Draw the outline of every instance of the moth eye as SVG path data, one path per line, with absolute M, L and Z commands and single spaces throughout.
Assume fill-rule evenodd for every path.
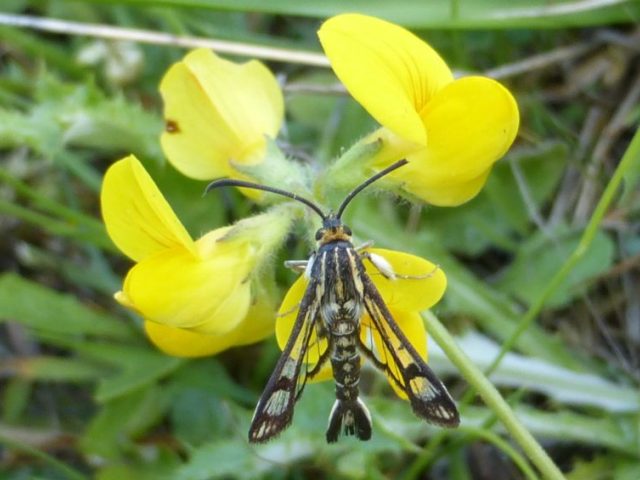
M 316 232 L 315 236 L 315 240 L 317 241 L 321 240 L 324 234 L 324 229 L 320 229 Z
M 352 235 L 352 231 L 351 230 L 348 226 L 344 225 L 343 227 L 343 231 L 346 235 L 350 236 Z

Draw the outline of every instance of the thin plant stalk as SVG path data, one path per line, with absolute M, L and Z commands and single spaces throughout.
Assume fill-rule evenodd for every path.
M 44 463 L 47 464 L 58 471 L 70 480 L 87 480 L 88 477 L 52 456 L 32 446 L 9 437 L 0 433 L 0 444 L 4 444 L 8 447 L 24 453 L 38 459 Z
M 532 435 L 516 416 L 512 409 L 489 380 L 482 372 L 457 345 L 452 337 L 434 314 L 425 311 L 422 315 L 428 331 L 450 360 L 458 369 L 467 382 L 477 391 L 488 407 L 492 410 L 524 452 L 546 479 L 553 480 L 559 480 L 565 478 L 559 469 Z
M 640 129 L 638 129 L 598 202 L 576 248 L 548 283 L 545 289 L 524 315 L 520 319 L 511 336 L 503 343 L 500 351 L 489 367 L 485 370 L 485 374 L 489 375 L 497 368 L 504 357 L 513 347 L 520 336 L 529 328 L 553 293 L 557 290 L 558 286 L 563 282 L 588 251 L 609 208 L 625 177 L 630 177 L 633 169 L 640 169 Z

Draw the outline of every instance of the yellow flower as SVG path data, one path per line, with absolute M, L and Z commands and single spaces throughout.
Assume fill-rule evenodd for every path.
M 407 158 L 411 163 L 388 176 L 402 189 L 434 205 L 451 206 L 460 204 L 474 197 L 485 183 L 492 165 L 504 155 L 514 140 L 518 129 L 519 119 L 517 104 L 508 90 L 499 83 L 486 77 L 472 76 L 455 80 L 447 65 L 431 47 L 407 30 L 382 20 L 358 14 L 344 14 L 332 18 L 324 23 L 317 34 L 335 72 L 351 94 L 383 127 L 367 140 L 382 139 L 382 147 L 372 163 L 375 168 L 382 168 L 401 158 Z
M 258 341 L 273 332 L 273 319 L 270 323 L 262 317 L 274 311 L 252 292 L 251 273 L 265 256 L 265 251 L 279 233 L 275 232 L 262 246 L 259 242 L 265 239 L 250 235 L 237 234 L 238 226 L 215 229 L 194 241 L 179 220 L 145 169 L 134 156 L 129 156 L 111 165 L 105 175 L 101 195 L 102 214 L 109 235 L 119 249 L 136 262 L 126 276 L 122 290 L 115 295 L 117 301 L 141 314 L 145 320 L 145 330 L 152 341 L 165 352 L 179 356 L 196 356 L 213 354 L 234 345 Z M 262 220 L 285 234 L 287 225 L 286 215 L 271 215 L 267 213 Z M 246 221 L 259 222 L 259 216 Z
M 274 76 L 264 65 L 254 60 L 240 65 L 223 59 L 207 49 L 197 49 L 186 55 L 183 60 L 173 65 L 162 79 L 160 90 L 165 104 L 164 115 L 167 127 L 161 138 L 162 147 L 169 160 L 182 174 L 197 179 L 206 180 L 222 177 L 239 178 L 239 174 L 232 165 L 254 165 L 261 162 L 265 154 L 267 137 L 275 138 L 283 122 L 284 108 L 282 93 Z
M 398 275 L 413 277 L 408 279 L 389 279 L 384 276 L 368 261 L 364 261 L 366 270 L 385 302 L 397 324 L 418 353 L 427 360 L 427 334 L 419 312 L 431 307 L 439 301 L 446 288 L 446 277 L 443 271 L 431 262 L 416 256 L 401 252 L 369 247 L 366 251 L 384 258 Z M 276 336 L 279 347 L 283 349 L 292 331 L 301 300 L 308 283 L 307 279 L 303 274 L 294 283 L 287 293 L 280 307 L 276 323 Z M 365 345 L 372 345 L 378 352 L 382 352 L 382 344 L 378 333 L 372 326 L 370 317 L 365 313 L 361 319 L 360 338 Z M 310 367 L 317 363 L 321 352 L 327 349 L 327 338 L 318 339 L 314 330 L 310 337 L 308 353 L 306 360 Z M 312 381 L 322 381 L 332 378 L 330 363 L 328 361 Z M 400 397 L 406 399 L 406 395 L 393 382 L 389 383 Z M 389 357 L 391 371 L 395 370 L 394 362 Z

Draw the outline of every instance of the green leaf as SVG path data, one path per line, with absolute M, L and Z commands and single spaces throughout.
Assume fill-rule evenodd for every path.
M 130 152 L 142 157 L 161 158 L 158 136 L 162 130 L 162 122 L 160 117 L 144 110 L 137 104 L 120 96 L 109 98 L 98 96 L 94 99 L 95 92 L 91 91 L 81 100 L 85 102 L 71 110 L 61 119 L 64 129 L 64 143 L 70 146 L 88 148 L 94 150 L 120 154 Z
M 362 452 L 367 457 L 369 465 L 382 455 L 387 463 L 402 452 L 402 448 L 412 444 L 407 438 L 422 436 L 430 428 L 426 423 L 416 420 L 408 403 L 391 396 L 386 402 L 395 405 L 407 429 L 395 430 L 396 422 L 402 420 L 373 411 L 375 433 L 370 441 L 364 442 L 345 438 L 335 444 L 327 444 L 324 435 L 328 416 L 335 399 L 334 387 L 329 382 L 307 385 L 304 394 L 297 403 L 293 423 L 279 437 L 264 445 L 248 446 L 245 439 L 252 412 L 235 408 L 233 420 L 241 434 L 228 439 L 209 442 L 195 449 L 185 465 L 170 473 L 171 478 L 177 480 L 194 480 L 232 477 L 242 479 L 265 478 L 270 472 L 275 473 L 284 465 L 288 465 L 311 458 L 322 471 L 334 471 L 337 464 L 341 462 L 341 469 L 348 470 L 347 465 L 339 459 L 355 451 Z M 385 426 L 381 423 L 386 417 L 391 425 Z
M 258 400 L 256 395 L 250 390 L 237 383 L 229 374 L 223 365 L 215 358 L 203 358 L 184 363 L 182 367 L 171 377 L 171 387 L 178 391 L 185 389 L 195 389 L 204 391 L 212 395 L 231 399 L 238 403 L 251 405 Z
M 232 422 L 230 407 L 231 401 L 253 406 L 257 400 L 256 395 L 235 382 L 216 358 L 205 358 L 186 363 L 173 374 L 168 384 L 168 390 L 172 392 L 171 418 L 173 425 L 173 429 L 181 440 L 192 445 L 197 445 L 226 436 L 236 427 Z
M 60 293 L 11 273 L 0 275 L 0 321 L 13 321 L 34 329 L 46 332 L 74 335 L 90 335 L 121 339 L 131 338 L 133 330 L 125 323 L 99 310 L 86 306 L 71 295 Z
M 640 464 L 637 459 L 622 456 L 618 454 L 607 454 L 603 453 L 587 461 L 582 461 L 578 460 L 573 468 L 567 475 L 567 480 L 603 480 L 607 479 L 624 480 L 637 480 L 640 476 Z
M 17 470 L 13 476 L 9 471 L 9 476 L 4 475 L 6 470 L 3 468 L 2 475 L 3 479 L 7 478 L 10 480 L 22 480 L 23 478 L 36 479 L 42 478 L 51 479 L 85 480 L 89 479 L 84 474 L 78 471 L 44 450 L 39 449 L 30 442 L 23 441 L 19 432 L 9 428 L 2 428 L 0 431 L 0 444 L 27 458 L 31 457 L 38 462 L 31 462 L 27 468 Z
M 33 387 L 32 382 L 19 378 L 10 378 L 3 386 L 3 390 L 0 394 L 1 416 L 3 423 L 16 423 L 27 407 L 32 393 Z
M 66 147 L 81 147 L 116 155 L 131 152 L 143 157 L 161 158 L 160 147 L 157 138 L 162 128 L 160 116 L 144 111 L 141 106 L 120 96 L 109 97 L 95 86 L 91 84 L 64 83 L 52 75 L 43 72 L 36 80 L 35 89 L 35 101 L 27 111 L 0 109 L 0 146 L 7 148 L 27 146 L 46 158 L 58 158 Z
M 87 454 L 113 460 L 118 458 L 127 450 L 131 448 L 133 439 L 144 432 L 158 421 L 166 411 L 168 403 L 166 394 L 157 385 L 130 392 L 106 403 L 92 420 L 80 442 L 82 450 Z
M 146 349 L 135 347 L 116 345 L 99 345 L 93 344 L 90 350 L 84 350 L 85 354 L 98 356 L 120 368 L 118 373 L 100 381 L 95 397 L 98 402 L 104 402 L 132 392 L 142 387 L 150 384 L 164 377 L 178 368 L 185 360 L 168 356 L 161 353 Z
M 528 304 L 534 302 L 544 291 L 549 280 L 572 252 L 576 249 L 582 232 L 572 231 L 565 228 L 559 228 L 550 233 L 552 238 L 543 232 L 537 232 L 522 243 L 513 262 L 504 271 L 502 277 L 496 286 L 503 291 L 508 293 Z M 613 262 L 614 248 L 612 240 L 603 232 L 599 231 L 585 256 L 575 267 L 564 282 L 555 291 L 546 306 L 559 307 L 565 305 L 585 291 L 587 281 L 603 273 L 610 268 Z
M 81 359 L 53 357 L 51 356 L 36 356 L 32 357 L 19 357 L 0 363 L 0 372 L 7 369 L 11 374 L 23 379 L 41 381 L 74 382 L 82 382 L 93 381 L 102 377 L 105 373 L 105 369 Z
M 155 350 L 150 346 L 144 347 L 111 343 L 100 343 L 72 338 L 49 335 L 44 338 L 50 344 L 70 349 L 87 358 L 100 364 L 104 364 L 116 369 L 116 373 L 100 379 L 95 397 L 98 402 L 106 402 L 154 383 L 173 372 L 185 363 L 185 359 L 168 356 Z
M 78 263 L 77 257 L 72 259 L 65 256 L 53 256 L 48 250 L 24 243 L 22 253 L 21 264 L 31 269 L 43 272 L 55 272 L 74 285 L 81 285 L 85 288 L 110 297 L 121 285 L 121 279 L 112 272 L 104 257 L 98 253 L 92 254 L 82 263 Z
M 231 430 L 230 413 L 227 405 L 216 395 L 200 389 L 185 388 L 175 393 L 177 397 L 173 400 L 170 414 L 173 426 L 173 430 L 177 437 L 187 444 L 198 445 L 216 438 L 221 438 L 228 435 Z
M 574 442 L 607 448 L 632 455 L 637 458 L 640 450 L 639 431 L 634 427 L 638 421 L 638 414 L 613 416 L 609 415 L 599 417 L 566 411 L 554 412 L 543 411 L 524 406 L 517 406 L 514 411 L 519 418 L 531 432 L 537 436 L 563 442 Z M 470 411 L 474 407 L 469 407 Z
M 20 146 L 25 146 L 41 154 L 46 158 L 50 158 L 60 151 L 60 146 L 61 130 L 52 120 L 50 113 L 43 112 L 35 108 L 33 114 L 24 114 L 18 111 L 11 111 L 0 108 L 0 147 L 5 148 L 16 148 Z
M 568 151 L 566 145 L 559 143 L 544 144 L 532 151 L 520 151 L 511 156 L 507 161 L 499 162 L 489 178 L 484 191 L 490 200 L 491 207 L 499 217 L 506 219 L 512 229 L 520 233 L 525 233 L 532 220 L 529 208 L 535 208 L 539 211 L 548 201 L 560 182 L 567 163 Z M 516 171 L 521 173 L 523 185 L 519 185 L 516 179 Z M 526 201 L 531 201 L 531 205 L 527 206 Z M 525 188 L 526 192 L 521 191 Z
M 165 448 L 160 451 L 152 451 L 153 455 L 149 455 L 149 451 L 145 452 L 138 461 L 133 461 L 129 458 L 125 458 L 121 463 L 110 462 L 99 469 L 94 478 L 97 480 L 172 480 L 166 473 L 177 467 L 181 461 L 177 453 Z
M 201 480 L 221 478 L 230 478 L 243 479 L 260 478 L 259 472 L 269 469 L 264 466 L 267 462 L 252 454 L 245 440 L 236 438 L 230 439 L 221 439 L 196 449 L 188 463 L 172 472 L 171 477 L 175 480 Z
M 478 28 L 553 27 L 558 28 L 570 26 L 598 25 L 607 23 L 634 22 L 640 14 L 638 3 L 630 0 L 609 4 L 581 5 L 569 0 L 550 3 L 544 0 L 517 0 L 506 3 L 499 0 L 458 0 L 454 2 L 418 2 L 411 0 L 403 0 L 390 3 L 384 0 L 373 0 L 365 3 L 357 0 L 327 0 L 322 2 L 312 1 L 271 0 L 267 2 L 259 0 L 163 0 L 163 4 L 172 6 L 205 8 L 282 14 L 323 18 L 345 12 L 355 11 L 384 18 L 400 24 L 416 28 Z M 149 0 L 108 0 L 110 4 L 117 3 L 146 6 Z M 103 4 L 107 0 L 91 0 Z
M 512 388 L 541 393 L 557 404 L 592 407 L 613 413 L 632 412 L 640 411 L 640 398 L 636 389 L 621 382 L 617 383 L 608 379 L 603 375 L 597 375 L 594 371 L 584 372 L 577 372 L 546 361 L 509 352 L 505 356 L 490 377 L 492 383 L 496 386 Z M 495 342 L 475 331 L 467 331 L 464 335 L 456 336 L 456 342 L 469 358 L 473 364 L 485 372 L 498 354 L 500 347 Z M 439 346 L 429 344 L 429 364 L 439 375 L 459 375 L 457 369 L 448 359 Z
M 68 75 L 78 78 L 85 74 L 85 70 L 79 65 L 69 53 L 69 49 L 62 43 L 49 41 L 46 37 L 34 32 L 24 29 L 0 26 L 0 37 L 5 45 L 11 45 L 11 50 L 20 50 L 20 53 L 27 55 L 31 58 L 37 58 L 46 62 Z M 12 9 L 11 2 L 15 5 L 16 14 L 26 6 L 18 7 L 18 5 L 28 3 L 22 0 L 2 0 L 3 14 Z

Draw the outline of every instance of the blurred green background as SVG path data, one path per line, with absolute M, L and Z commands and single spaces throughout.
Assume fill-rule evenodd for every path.
M 494 170 L 484 191 L 467 205 L 452 209 L 402 204 L 381 196 L 362 196 L 352 206 L 346 218 L 359 240 L 373 239 L 378 246 L 413 252 L 437 262 L 448 275 L 450 289 L 435 311 L 477 366 L 486 369 L 518 325 L 527 326 L 491 377 L 528 429 L 537 437 L 569 479 L 640 479 L 640 191 L 640 148 L 628 149 L 640 117 L 640 3 L 631 1 L 368 1 L 311 1 L 121 0 L 70 1 L 4 0 L 0 6 L 0 421 L 0 478 L 200 479 L 217 478 L 343 478 L 516 479 L 536 476 L 490 410 L 477 399 L 462 407 L 463 426 L 444 433 L 417 420 L 376 372 L 365 370 L 364 391 L 374 417 L 374 439 L 365 443 L 343 438 L 337 445 L 326 445 L 324 432 L 334 390 L 330 383 L 309 385 L 296 410 L 293 425 L 274 442 L 258 447 L 246 444 L 250 415 L 280 352 L 274 339 L 190 362 L 161 355 L 143 338 L 139 318 L 119 307 L 112 298 L 130 264 L 112 245 L 101 223 L 98 198 L 102 175 L 111 162 L 131 152 L 141 159 L 192 234 L 197 235 L 258 210 L 236 192 L 202 198 L 204 183 L 184 178 L 166 163 L 159 145 L 162 107 L 157 89 L 162 73 L 187 50 L 175 46 L 125 41 L 123 30 L 110 29 L 111 39 L 97 38 L 97 25 L 233 41 L 243 45 L 285 48 L 285 61 L 266 61 L 284 83 L 288 124 L 282 139 L 302 161 L 328 162 L 376 124 L 342 91 L 330 70 L 287 58 L 287 52 L 320 52 L 315 33 L 323 18 L 352 10 L 386 18 L 411 28 L 438 50 L 456 72 L 492 75 L 508 85 L 520 103 L 521 129 L 515 145 Z M 84 33 L 56 33 L 18 26 L 10 13 L 93 25 Z M 429 361 L 458 399 L 468 387 L 434 343 Z M 625 152 L 628 158 L 624 187 L 604 212 L 593 211 Z M 306 257 L 309 246 L 297 230 L 277 261 Z M 296 276 L 280 267 L 277 275 L 283 293 Z M 564 265 L 566 276 L 549 292 L 545 290 Z

